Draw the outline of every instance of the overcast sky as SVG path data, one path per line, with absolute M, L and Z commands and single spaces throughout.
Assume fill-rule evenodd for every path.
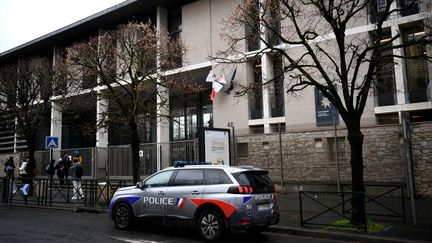
M 0 0 L 0 53 L 8 50 L 25 43 L 63 27 L 98 12 L 115 5 L 126 0 Z

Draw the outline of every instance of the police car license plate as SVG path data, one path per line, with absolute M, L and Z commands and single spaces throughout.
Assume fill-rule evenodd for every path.
M 269 203 L 265 203 L 267 204 L 258 204 L 257 207 L 258 211 L 270 210 L 271 208 L 271 204 Z

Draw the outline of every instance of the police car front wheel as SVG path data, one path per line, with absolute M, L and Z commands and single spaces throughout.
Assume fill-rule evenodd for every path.
M 204 240 L 215 240 L 219 238 L 222 234 L 224 231 L 224 225 L 222 217 L 220 213 L 214 210 L 208 209 L 201 213 L 198 219 L 197 229 L 201 236 Z
M 125 203 L 121 203 L 117 205 L 114 210 L 114 221 L 117 228 L 122 229 L 127 229 L 131 227 L 133 223 L 133 214 L 131 209 L 129 205 Z

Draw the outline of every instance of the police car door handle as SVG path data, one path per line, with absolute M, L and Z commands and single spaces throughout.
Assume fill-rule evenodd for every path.
M 158 195 L 164 195 L 166 194 L 162 191 L 160 191 L 159 190 Z
M 197 191 L 196 191 L 192 191 L 191 194 L 193 195 L 197 195 L 201 193 Z

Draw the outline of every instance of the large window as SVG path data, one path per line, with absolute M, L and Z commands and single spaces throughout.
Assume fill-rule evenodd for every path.
M 259 50 L 260 46 L 260 22 L 259 17 L 259 1 L 257 0 L 252 0 L 253 3 L 250 9 L 249 8 L 247 12 L 247 16 L 248 20 L 244 23 L 246 24 L 245 28 L 246 42 L 247 51 Z
M 179 40 L 181 39 L 182 25 L 182 11 L 181 7 L 177 7 L 179 8 L 170 9 L 168 12 L 168 31 L 170 35 L 171 38 L 175 40 Z M 181 57 L 178 53 L 174 55 L 173 55 L 174 60 L 172 61 L 177 65 L 174 67 L 181 67 L 182 65 L 182 61 Z
M 395 88 L 394 71 L 394 62 L 392 53 L 392 49 L 382 48 L 379 52 L 379 58 L 378 62 L 376 66 L 376 96 L 377 106 L 395 105 L 395 98 L 396 92 Z M 391 37 L 390 33 L 386 33 L 380 40 L 380 44 L 385 44 L 386 41 L 389 41 Z
M 261 60 L 259 59 L 255 59 L 252 64 L 253 64 L 253 78 L 254 76 L 253 82 L 250 83 L 251 88 L 249 94 L 248 92 L 249 97 L 250 117 L 250 119 L 262 119 L 263 117 L 263 112 L 262 91 L 262 81 Z
M 198 134 L 198 129 L 201 127 L 213 127 L 213 113 L 212 104 L 209 98 L 209 91 L 201 93 L 192 95 L 188 95 L 187 97 L 171 97 L 171 109 L 170 107 L 171 114 L 171 140 L 188 140 L 197 138 Z
M 279 56 L 275 56 L 273 59 L 273 66 L 274 78 L 270 85 L 270 99 L 271 117 L 279 117 L 284 116 L 284 78 L 283 65 L 282 58 Z
M 406 66 L 407 83 L 409 95 L 409 99 L 410 103 L 423 102 L 428 101 L 428 87 L 429 83 L 427 62 L 426 55 L 426 49 L 425 45 L 419 44 L 414 44 L 412 45 L 407 45 L 404 49 L 406 58 L 405 62 Z M 424 37 L 425 34 L 424 29 L 422 24 L 414 26 L 410 26 L 403 29 L 403 39 L 405 44 L 410 44 L 417 40 Z
M 369 20 L 371 23 L 375 23 L 379 21 L 383 16 L 384 13 L 387 7 L 387 0 L 371 0 L 370 3 L 368 10 L 369 12 Z
M 273 0 L 269 1 L 269 3 L 271 5 L 267 6 L 270 8 L 269 13 L 270 11 L 270 16 L 267 20 L 268 22 L 267 39 L 270 46 L 274 46 L 280 44 L 280 40 L 279 36 L 281 32 L 281 22 L 280 5 L 280 1 L 278 0 Z
M 419 8 L 418 1 L 412 0 L 399 0 L 399 4 L 401 9 L 402 9 L 402 13 L 401 11 L 402 16 L 406 16 L 419 13 Z

